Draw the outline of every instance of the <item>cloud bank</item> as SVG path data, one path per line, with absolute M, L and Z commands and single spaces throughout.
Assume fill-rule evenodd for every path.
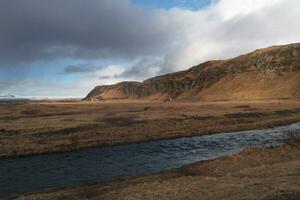
M 164 11 L 148 11 L 130 4 L 126 1 L 122 0 L 53 0 L 49 1 L 31 0 L 22 1 L 16 0 L 0 1 L 0 25 L 1 29 L 0 38 L 0 60 L 8 62 L 30 62 L 38 60 L 53 59 L 69 57 L 74 58 L 92 59 L 101 58 L 132 58 L 153 53 L 153 52 L 162 53 L 167 45 L 172 39 L 171 35 L 175 30 L 174 24 L 169 22 L 167 16 Z
M 51 62 L 61 59 L 78 59 L 93 63 L 105 59 L 112 63 L 116 60 L 122 60 L 123 64 L 110 64 L 99 69 L 89 64 L 83 65 L 72 65 L 60 70 L 66 74 L 80 74 L 79 79 L 73 83 L 81 95 L 96 85 L 113 83 L 126 80 L 142 80 L 155 75 L 186 69 L 207 60 L 229 58 L 259 48 L 277 44 L 300 42 L 300 28 L 298 20 L 300 16 L 300 0 L 213 0 L 211 4 L 198 10 L 191 10 L 184 8 L 176 7 L 169 9 L 146 9 L 135 5 L 125 0 L 55 0 L 50 1 L 30 0 L 22 1 L 16 0 L 0 1 L 0 68 L 12 67 L 22 62 L 24 67 L 38 61 Z
M 67 66 L 64 70 L 65 75 L 66 74 L 79 73 L 83 73 L 92 72 L 96 71 L 96 68 L 95 67 L 87 66 L 81 65 L 83 66 L 77 65 L 69 65 L 71 66 Z

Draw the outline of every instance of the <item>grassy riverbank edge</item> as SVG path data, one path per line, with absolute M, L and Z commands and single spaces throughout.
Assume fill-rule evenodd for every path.
M 281 146 L 260 148 L 254 147 L 246 149 L 239 153 L 233 155 L 220 157 L 212 160 L 202 161 L 187 165 L 180 168 L 146 176 L 126 177 L 118 178 L 108 182 L 100 182 L 84 183 L 79 185 L 45 190 L 41 192 L 33 193 L 7 198 L 11 200 L 14 199 L 23 200 L 46 199 L 117 199 L 149 199 L 221 199 L 227 200 L 250 199 L 264 200 L 287 199 L 296 199 L 300 197 L 300 146 L 281 145 Z
M 215 129 L 208 129 L 202 132 L 189 132 L 189 130 L 182 132 L 178 133 L 175 131 L 172 133 L 160 136 L 156 138 L 154 137 L 148 138 L 150 137 L 144 138 L 127 138 L 123 140 L 109 141 L 108 142 L 104 141 L 98 143 L 92 142 L 89 144 L 81 144 L 83 145 L 78 144 L 75 146 L 71 144 L 69 145 L 63 146 L 59 148 L 49 149 L 33 149 L 30 151 L 20 151 L 4 153 L 0 153 L 0 159 L 13 158 L 41 155 L 76 151 L 91 148 L 96 148 L 108 146 L 122 145 L 154 141 L 163 140 L 174 139 L 178 138 L 199 136 L 226 133 L 252 130 L 263 129 L 267 129 L 276 127 L 281 126 L 286 126 L 295 123 L 300 122 L 300 116 L 296 116 L 285 118 L 279 118 L 280 116 L 274 118 L 268 121 L 257 122 L 254 124 L 250 123 L 246 124 L 242 124 L 238 126 L 236 125 L 225 125 L 221 128 Z

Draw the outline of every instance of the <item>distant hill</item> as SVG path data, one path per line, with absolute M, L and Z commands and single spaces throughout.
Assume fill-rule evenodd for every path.
M 16 98 L 15 95 L 9 94 L 0 94 L 0 99 L 15 99 Z
M 30 101 L 30 99 L 26 98 L 21 98 L 20 96 L 16 96 L 11 94 L 0 94 L 0 103 L 21 103 Z
M 164 100 L 166 101 L 177 100 L 189 100 L 193 101 L 204 100 L 222 100 L 245 99 L 272 98 L 291 98 L 300 97 L 300 43 L 278 46 L 255 50 L 254 52 L 231 59 L 223 60 L 209 61 L 193 67 L 187 70 L 155 77 L 149 79 L 142 82 L 123 82 L 111 85 L 96 86 L 83 100 L 133 99 Z

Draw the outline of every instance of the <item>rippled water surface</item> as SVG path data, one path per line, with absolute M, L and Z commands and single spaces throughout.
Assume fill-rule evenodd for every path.
M 146 174 L 179 167 L 183 165 L 202 160 L 212 159 L 220 156 L 235 153 L 247 147 L 254 145 L 268 145 L 280 143 L 280 139 L 285 131 L 300 129 L 300 123 L 296 123 L 292 125 L 270 129 L 246 131 L 195 137 L 166 140 L 135 144 L 89 149 L 65 153 L 18 158 L 6 159 L 0 159 L 0 197 L 4 197 L 12 195 L 36 191 L 50 187 L 74 184 L 86 181 L 101 180 L 108 180 L 120 176 L 125 176 Z

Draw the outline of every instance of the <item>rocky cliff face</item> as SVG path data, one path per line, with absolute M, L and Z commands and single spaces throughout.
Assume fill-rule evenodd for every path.
M 271 86 L 277 81 L 283 81 L 285 76 L 290 77 L 292 73 L 297 76 L 293 78 L 293 83 L 281 83 L 287 87 L 291 85 L 296 89 L 286 96 L 297 96 L 300 92 L 298 88 L 300 87 L 300 75 L 300 48 L 300 43 L 281 46 L 275 46 L 264 49 L 257 50 L 251 53 L 237 57 L 232 59 L 215 61 L 209 61 L 193 67 L 185 71 L 178 72 L 155 77 L 141 82 L 123 82 L 113 85 L 95 87 L 87 96 L 85 100 L 125 99 L 133 98 L 136 99 L 144 98 L 165 100 L 186 99 L 211 99 L 207 96 L 214 96 L 213 100 L 218 100 L 218 98 L 222 98 L 229 99 L 237 95 L 227 95 L 232 91 L 228 88 L 215 88 L 222 82 L 229 87 L 233 87 L 232 92 L 236 93 L 247 93 L 247 91 L 240 91 L 236 90 L 239 86 L 238 80 L 243 81 L 240 84 L 246 87 L 241 87 L 241 90 L 247 90 L 247 85 L 251 88 L 252 78 L 264 85 L 267 84 L 273 84 L 268 87 L 263 88 L 267 91 L 255 92 L 261 94 L 252 98 L 268 98 L 268 95 L 263 95 L 267 92 L 272 97 L 271 93 L 279 89 Z M 215 92 L 208 91 L 211 87 Z M 222 94 L 223 91 L 227 91 L 227 94 Z M 275 97 L 280 97 L 280 94 L 276 94 Z M 292 88 L 286 88 L 288 91 Z

